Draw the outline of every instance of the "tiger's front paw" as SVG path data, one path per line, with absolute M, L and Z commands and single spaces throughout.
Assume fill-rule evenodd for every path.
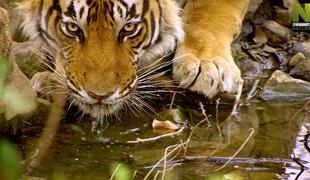
M 237 93 L 240 81 L 242 82 L 240 70 L 233 61 L 231 57 L 231 59 L 226 58 L 222 56 L 216 56 L 207 59 L 199 58 L 192 54 L 185 54 L 183 55 L 177 55 L 173 63 L 173 73 L 174 79 L 178 80 L 180 84 L 178 85 L 182 88 L 185 88 L 202 94 L 210 98 L 214 97 L 217 93 L 226 93 L 233 94 Z

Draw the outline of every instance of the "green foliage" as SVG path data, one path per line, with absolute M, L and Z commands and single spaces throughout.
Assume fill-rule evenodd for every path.
M 205 180 L 243 180 L 245 179 L 244 176 L 242 176 L 241 172 L 237 171 L 232 171 L 234 172 L 230 172 L 226 174 L 220 173 L 215 173 L 210 175 L 205 178 Z
M 19 113 L 23 113 L 26 106 L 27 106 L 27 102 L 19 95 L 18 94 L 15 90 L 5 90 L 1 92 L 3 94 L 0 96 L 0 100 L 4 102 L 7 106 L 7 107 L 11 109 L 15 112 Z
M 19 178 L 21 170 L 21 166 L 19 165 L 20 157 L 19 157 L 17 152 L 13 146 L 8 141 L 4 140 L 0 140 L 0 179 L 3 178 L 9 180 L 16 180 Z
M 0 88 L 1 90 L 3 88 L 3 84 L 6 78 L 8 72 L 9 66 L 9 62 L 8 60 L 4 58 L 0 55 Z
M 127 166 L 123 164 L 120 164 L 112 166 L 114 167 L 112 172 L 113 172 L 112 178 L 110 179 L 117 180 L 128 180 L 132 179 L 131 176 L 132 178 L 131 172 L 128 166 Z

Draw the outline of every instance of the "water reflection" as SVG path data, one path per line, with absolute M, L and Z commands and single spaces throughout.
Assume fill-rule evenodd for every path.
M 303 161 L 302 167 L 300 164 L 294 163 L 290 163 L 290 166 L 285 168 L 285 174 L 288 175 L 288 179 L 290 180 L 301 179 L 310 179 L 310 170 L 309 172 L 310 164 L 310 152 L 306 149 L 305 145 L 309 147 L 310 143 L 310 140 L 308 136 L 310 128 L 310 124 L 309 122 L 305 122 L 301 125 L 300 129 L 296 138 L 296 143 L 291 156 L 293 158 Z M 308 116 L 304 118 L 309 118 Z
M 230 112 L 231 106 L 221 105 L 217 117 L 215 105 L 205 105 L 211 126 L 203 125 L 196 130 L 190 142 L 186 156 L 207 156 L 216 150 L 211 159 L 183 162 L 182 156 L 178 156 L 174 159 L 176 167 L 166 173 L 168 179 L 192 179 L 215 178 L 264 179 L 280 178 L 287 179 L 295 179 L 301 171 L 300 165 L 292 162 L 291 155 L 293 150 L 295 155 L 305 167 L 310 168 L 310 161 L 309 154 L 304 147 L 304 136 L 310 128 L 309 112 L 304 108 L 304 104 L 297 104 L 287 103 L 283 104 L 255 101 L 241 107 L 238 116 L 222 125 L 220 136 L 216 124 L 216 119 L 222 122 Z M 58 172 L 62 172 L 64 176 L 73 179 L 100 179 L 108 178 L 111 174 L 111 166 L 117 162 L 127 164 L 133 171 L 138 170 L 137 179 L 144 177 L 147 173 L 150 167 L 163 157 L 165 148 L 176 143 L 185 142 L 191 129 L 187 129 L 179 136 L 168 138 L 151 143 L 137 144 L 129 144 L 125 142 L 139 138 L 146 138 L 156 136 L 151 126 L 154 117 L 138 117 L 125 115 L 120 123 L 113 124 L 100 135 L 90 133 L 91 123 L 83 121 L 74 124 L 64 123 L 58 132 L 56 140 L 44 159 L 44 164 L 34 171 L 32 175 L 38 177 L 49 177 Z M 217 172 L 212 171 L 223 165 L 241 146 L 249 136 L 251 127 L 255 130 L 254 136 L 247 142 L 245 147 L 240 151 L 232 162 L 222 170 Z M 186 106 L 186 102 L 177 104 L 184 109 L 190 124 L 194 125 L 203 118 Z M 33 146 L 34 139 L 28 138 L 23 148 L 27 151 Z M 305 170 L 298 178 L 306 179 L 310 176 L 309 171 Z M 162 169 L 158 168 L 155 172 Z

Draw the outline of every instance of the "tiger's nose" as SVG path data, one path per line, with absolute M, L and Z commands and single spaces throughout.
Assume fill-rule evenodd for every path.
M 108 93 L 104 95 L 99 95 L 93 92 L 89 91 L 86 93 L 91 97 L 99 101 L 106 99 L 112 95 L 114 94 L 112 93 Z

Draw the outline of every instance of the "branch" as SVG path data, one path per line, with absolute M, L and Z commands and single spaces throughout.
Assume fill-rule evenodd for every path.
M 162 135 L 150 138 L 145 139 L 137 138 L 136 141 L 127 141 L 127 143 L 132 144 L 136 143 L 140 143 L 151 142 L 156 141 L 163 138 L 169 137 L 176 136 L 180 134 L 184 131 L 186 125 L 182 126 L 178 131 L 175 132 Z

